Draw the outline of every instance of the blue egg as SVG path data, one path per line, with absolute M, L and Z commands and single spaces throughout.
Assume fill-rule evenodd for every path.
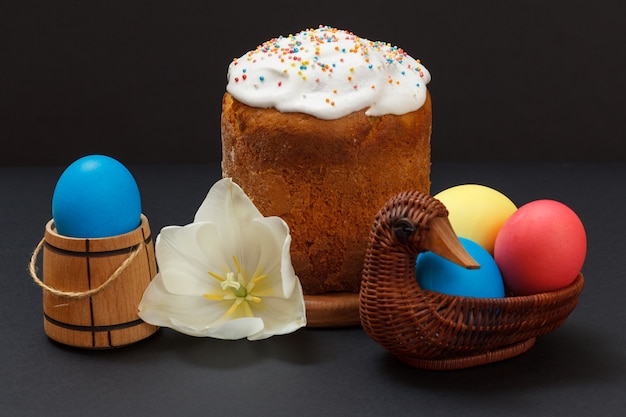
M 138 227 L 141 221 L 141 200 L 137 184 L 133 176 L 125 166 L 115 159 L 104 155 L 90 155 L 78 159 L 66 168 L 57 182 L 52 199 L 52 213 L 55 226 L 58 233 L 65 236 L 79 238 L 97 238 L 113 236 L 130 232 Z
M 470 270 L 462 267 L 432 252 L 424 252 L 418 256 L 415 269 L 418 282 L 421 288 L 430 290 L 450 295 L 473 297 L 492 298 L 505 296 L 504 284 L 501 273 L 492 256 L 482 246 L 471 240 L 461 237 L 459 239 L 466 250 L 480 265 L 479 269 Z

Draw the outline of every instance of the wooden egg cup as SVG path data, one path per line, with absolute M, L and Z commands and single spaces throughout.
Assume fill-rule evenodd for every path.
M 43 289 L 44 330 L 49 338 L 65 345 L 90 349 L 105 349 L 128 345 L 152 335 L 159 328 L 142 321 L 137 315 L 138 305 L 145 289 L 156 274 L 155 253 L 148 220 L 142 213 L 140 226 L 131 232 L 111 237 L 87 239 L 66 237 L 57 233 L 53 220 L 47 222 L 43 244 L 43 282 L 33 278 Z

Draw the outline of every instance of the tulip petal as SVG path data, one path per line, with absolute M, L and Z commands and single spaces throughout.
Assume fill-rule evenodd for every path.
M 306 313 L 304 299 L 295 292 L 294 296 L 288 299 L 280 298 L 264 299 L 263 311 L 255 313 L 263 318 L 265 327 L 262 332 L 249 338 L 251 340 L 260 340 L 275 335 L 288 334 L 306 325 Z M 299 280 L 296 287 L 300 287 Z
M 201 328 L 206 327 L 212 322 L 219 319 L 223 315 L 224 309 L 229 307 L 222 306 L 218 303 L 209 301 L 200 294 L 196 296 L 192 296 L 173 294 L 167 291 L 160 272 L 153 279 L 148 287 L 145 291 L 139 305 L 139 316 L 145 321 L 152 324 L 165 327 L 170 327 L 171 317 L 176 317 L 181 321 L 188 323 L 191 327 Z
M 209 191 L 205 199 L 197 211 L 193 222 L 213 221 L 217 219 L 224 219 L 235 218 L 245 220 L 249 220 L 263 216 L 241 188 L 229 178 L 224 178 L 215 183 Z
M 194 295 L 214 292 L 216 283 L 207 275 L 213 263 L 222 264 L 226 263 L 218 246 L 211 248 L 207 241 L 212 242 L 217 230 L 216 225 L 209 223 L 194 223 L 183 227 L 173 226 L 164 228 L 157 237 L 155 245 L 156 256 L 160 271 L 163 276 L 164 284 L 168 291 L 174 294 L 185 295 Z

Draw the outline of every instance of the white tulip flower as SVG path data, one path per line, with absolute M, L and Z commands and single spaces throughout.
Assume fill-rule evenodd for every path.
M 288 225 L 279 216 L 264 217 L 240 187 L 228 178 L 219 181 L 211 188 L 196 214 L 193 223 L 183 226 L 167 226 L 162 229 L 155 242 L 155 252 L 159 271 L 147 288 L 139 305 L 139 315 L 145 322 L 158 326 L 167 327 L 188 335 L 231 340 L 245 338 L 258 340 L 277 335 L 290 333 L 306 325 L 305 303 L 301 284 L 293 269 L 290 254 L 291 237 Z

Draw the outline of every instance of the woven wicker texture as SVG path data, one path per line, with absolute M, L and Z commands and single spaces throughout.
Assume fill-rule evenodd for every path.
M 441 203 L 430 196 L 415 192 L 405 192 L 391 198 L 381 209 L 375 219 L 367 249 L 360 292 L 359 309 L 362 326 L 370 337 L 402 361 L 413 367 L 428 369 L 459 369 L 502 360 L 521 354 L 533 346 L 536 338 L 561 326 L 575 307 L 583 287 L 583 277 L 581 273 L 570 286 L 556 291 L 536 295 L 499 298 L 479 298 L 452 296 L 420 289 L 415 276 L 415 260 L 431 237 L 429 224 L 436 218 L 447 218 L 447 211 Z

